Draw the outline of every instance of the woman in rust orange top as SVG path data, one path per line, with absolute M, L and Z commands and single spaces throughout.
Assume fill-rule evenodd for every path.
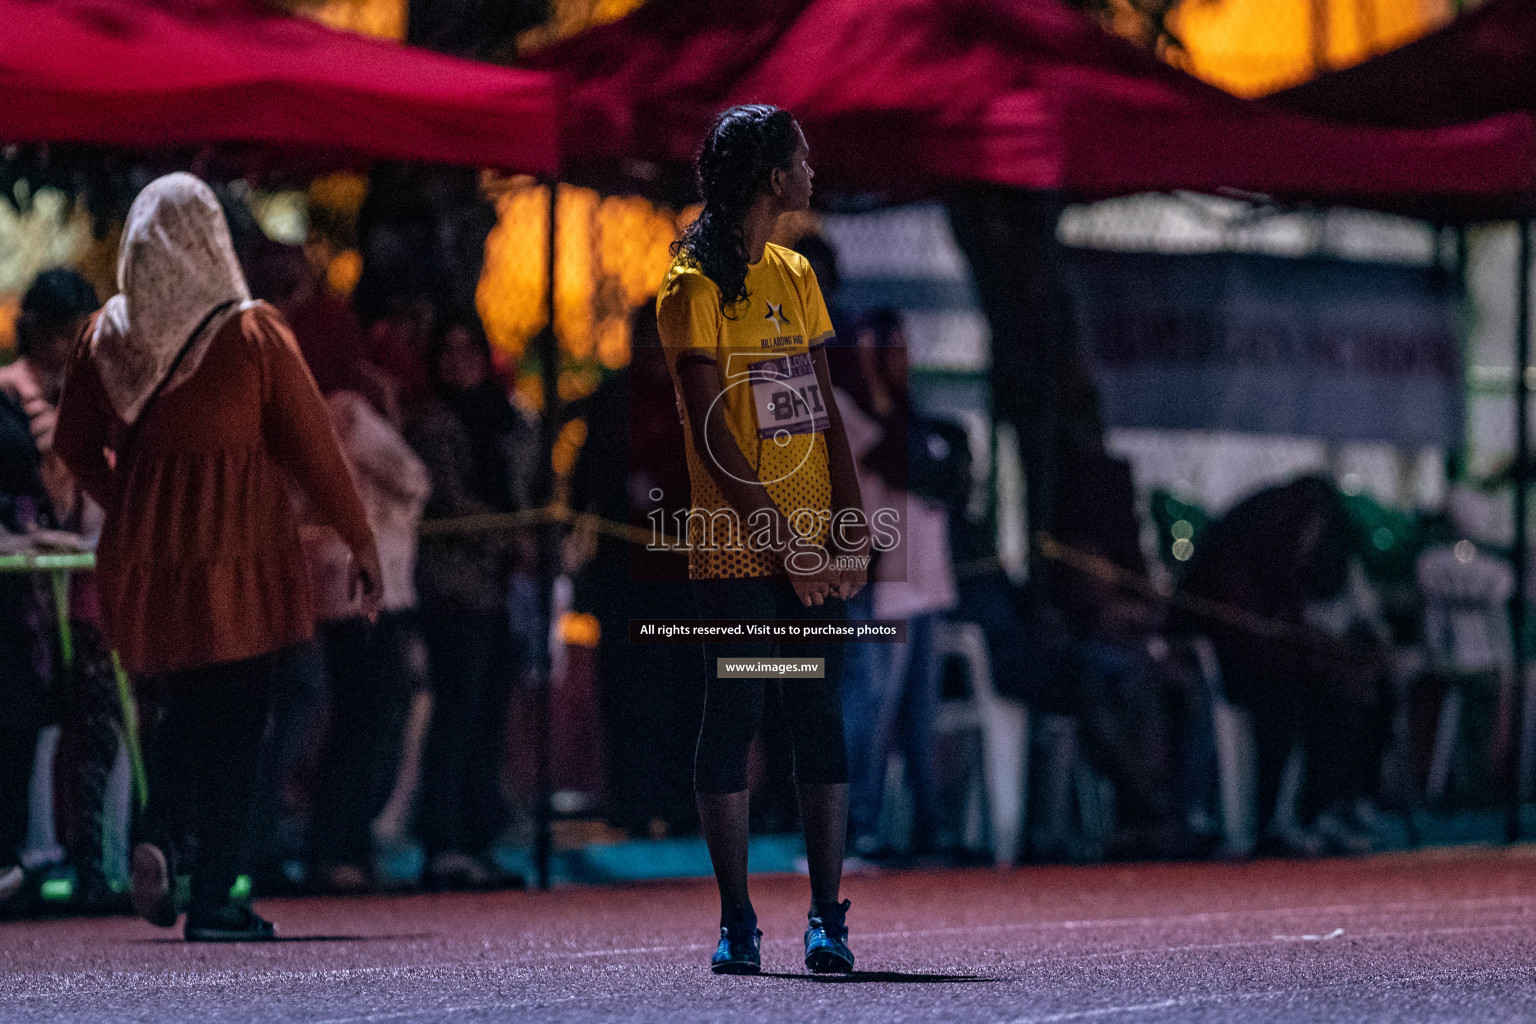
M 74 353 L 59 411 L 55 448 L 106 514 L 97 559 L 106 632 L 130 672 L 146 682 L 158 708 L 149 725 L 150 806 L 132 860 L 133 904 L 143 917 L 167 927 L 177 920 L 170 884 L 183 836 L 195 839 L 191 897 L 185 932 L 189 940 L 271 939 L 272 925 L 230 902 L 276 651 L 309 638 L 313 629 L 307 578 L 288 490 L 290 475 L 350 547 L 366 608 L 376 613 L 380 575 L 374 541 L 322 399 L 287 327 L 273 307 L 251 301 L 220 206 L 208 186 L 189 174 L 171 174 L 149 184 L 130 209 L 118 258 L 119 290 L 85 332 Z

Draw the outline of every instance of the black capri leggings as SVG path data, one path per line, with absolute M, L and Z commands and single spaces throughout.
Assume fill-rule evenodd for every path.
M 720 794 L 746 790 L 749 746 L 761 720 L 766 692 L 780 699 L 792 741 L 795 782 L 802 784 L 835 784 L 849 781 L 841 702 L 841 686 L 845 660 L 845 645 L 835 642 L 730 642 L 705 642 L 706 678 L 705 705 L 695 757 L 694 776 L 696 792 Z M 700 616 L 709 619 L 769 619 L 829 622 L 847 619 L 846 601 L 830 598 L 822 606 L 803 607 L 786 577 L 693 580 Z M 717 678 L 717 658 L 784 657 L 824 659 L 824 679 Z

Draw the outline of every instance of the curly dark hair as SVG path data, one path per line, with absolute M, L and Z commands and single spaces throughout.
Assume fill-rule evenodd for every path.
M 34 356 L 43 344 L 52 338 L 75 328 L 79 319 L 94 312 L 101 305 L 94 288 L 89 281 L 76 271 L 64 267 L 45 271 L 38 275 L 22 299 L 16 323 L 16 339 L 18 356 Z
M 750 206 L 767 184 L 773 169 L 787 169 L 799 142 L 798 124 L 788 112 L 770 105 L 750 104 L 730 108 L 719 115 L 704 140 L 696 160 L 697 182 L 704 210 L 672 246 L 673 256 L 684 255 L 719 287 L 722 313 L 730 318 L 734 307 L 747 298 L 748 255 L 742 225 Z

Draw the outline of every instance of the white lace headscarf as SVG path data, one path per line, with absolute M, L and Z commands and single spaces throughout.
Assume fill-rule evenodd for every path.
M 230 304 L 211 319 L 176 369 L 167 391 L 194 375 L 213 339 L 227 319 L 252 304 L 250 294 L 233 249 L 229 228 L 215 195 L 203 181 L 188 173 L 173 173 L 154 180 L 137 196 L 129 212 L 119 252 L 117 278 L 119 293 L 104 306 L 91 342 L 92 355 L 112 404 L 125 423 L 133 424 L 198 325 L 221 303 Z

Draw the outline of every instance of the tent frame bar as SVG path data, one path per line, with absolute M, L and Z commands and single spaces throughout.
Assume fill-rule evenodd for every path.
M 539 672 L 535 697 L 535 717 L 537 777 L 536 790 L 536 829 L 534 859 L 536 885 L 543 891 L 550 889 L 553 829 L 552 730 L 553 650 L 559 624 L 554 621 L 554 592 L 559 563 L 560 525 L 552 521 L 540 527 L 537 564 L 540 617 L 544 632 L 535 642 Z M 548 192 L 548 230 L 546 242 L 547 326 L 536 336 L 541 367 L 542 403 L 539 446 L 541 461 L 540 479 L 549 482 L 547 500 L 554 500 L 555 473 L 552 456 L 560 425 L 560 400 L 558 387 L 559 347 L 555 328 L 556 220 L 560 182 L 556 175 L 542 176 Z
M 1513 464 L 1514 505 L 1514 531 L 1513 558 L 1515 577 L 1510 612 L 1512 620 L 1513 668 L 1507 736 L 1508 778 L 1506 842 L 1519 842 L 1521 827 L 1522 773 L 1523 762 L 1526 673 L 1528 655 L 1526 637 L 1529 549 L 1528 526 L 1528 497 L 1530 477 L 1529 434 L 1529 397 L 1531 287 L 1531 223 L 1528 218 L 1517 221 L 1518 241 L 1515 341 L 1515 454 Z

